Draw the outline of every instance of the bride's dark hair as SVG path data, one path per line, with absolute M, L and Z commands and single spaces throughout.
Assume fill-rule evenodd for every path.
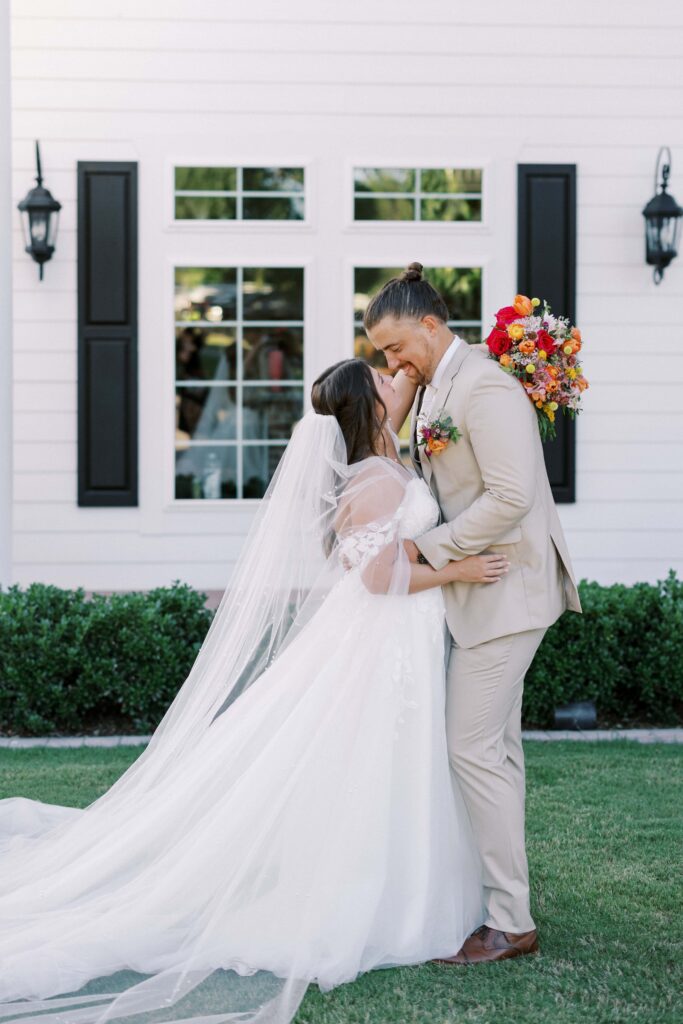
M 429 282 L 423 279 L 423 266 L 417 262 L 413 262 L 397 277 L 390 279 L 373 297 L 369 303 L 363 318 L 364 328 L 368 331 L 388 315 L 396 319 L 411 318 L 419 320 L 428 315 L 432 316 L 446 323 L 449 318 L 448 308 L 442 296 Z
M 338 362 L 324 371 L 312 385 L 311 400 L 314 411 L 319 414 L 335 416 L 339 424 L 346 444 L 348 464 L 352 464 L 373 455 L 385 454 L 377 448 L 381 432 L 387 420 L 386 407 L 377 390 L 369 364 L 360 359 L 352 358 Z M 381 419 L 377 412 L 377 402 L 384 411 Z

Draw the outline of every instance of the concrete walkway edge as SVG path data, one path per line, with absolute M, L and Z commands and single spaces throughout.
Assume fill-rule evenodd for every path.
M 614 729 L 577 731 L 567 730 L 532 730 L 523 732 L 523 740 L 528 741 L 555 741 L 559 740 L 580 741 L 600 741 L 629 740 L 642 743 L 658 743 L 683 744 L 683 728 Z M 149 735 L 122 735 L 118 736 L 68 736 L 27 738 L 19 737 L 0 737 L 0 748 L 12 749 L 49 748 L 72 748 L 89 747 L 108 748 L 145 745 L 151 740 Z

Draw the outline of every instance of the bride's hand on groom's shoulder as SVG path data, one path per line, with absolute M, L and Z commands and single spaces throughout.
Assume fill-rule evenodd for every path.
M 460 560 L 450 562 L 444 571 L 452 582 L 485 583 L 483 584 L 495 583 L 503 579 L 510 566 L 508 559 L 502 554 L 483 554 L 481 555 L 469 556 Z

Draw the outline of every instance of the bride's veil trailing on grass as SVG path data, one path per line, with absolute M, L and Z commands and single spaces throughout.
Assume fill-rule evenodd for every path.
M 215 1024 L 224 1021 L 284 1023 L 293 1017 L 311 978 L 310 955 L 285 978 L 254 969 L 251 963 L 223 965 L 220 961 L 221 900 L 236 899 L 247 909 L 273 881 L 248 864 L 232 864 L 227 848 L 225 885 L 208 891 L 205 877 L 183 879 L 185 911 L 197 892 L 196 919 L 180 928 L 171 907 L 155 907 L 149 930 L 126 934 L 119 911 L 155 892 L 157 862 L 189 839 L 195 823 L 211 821 L 213 795 L 197 791 L 189 821 L 174 817 L 174 795 L 192 785 L 193 771 L 211 745 L 212 725 L 230 713 L 231 705 L 285 652 L 350 564 L 361 565 L 367 588 L 378 593 L 407 594 L 409 569 L 396 529 L 397 513 L 410 475 L 387 458 L 368 458 L 349 467 L 343 435 L 335 417 L 308 413 L 297 427 L 255 517 L 242 554 L 191 671 L 140 757 L 105 794 L 82 810 L 15 798 L 0 802 L 0 1001 L 0 1020 L 20 1019 L 31 1024 L 99 1024 L 120 1018 L 136 1023 Z M 265 831 L 276 811 L 266 807 L 263 813 Z M 292 934 L 293 961 L 296 965 L 297 935 Z M 127 970 L 120 970 L 122 949 L 127 957 Z M 109 948 L 114 968 L 105 969 Z

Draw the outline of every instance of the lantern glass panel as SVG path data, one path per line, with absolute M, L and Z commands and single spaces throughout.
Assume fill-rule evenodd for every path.
M 30 218 L 30 225 L 31 239 L 35 245 L 42 246 L 47 242 L 48 220 L 48 216 L 46 212 L 41 210 L 39 211 L 34 210 L 29 214 Z
M 31 241 L 30 220 L 28 211 L 23 210 L 21 214 L 20 218 L 25 247 L 30 248 L 32 243 Z
M 60 211 L 56 211 L 48 217 L 48 243 L 52 248 L 56 247 L 56 240 L 58 232 Z

